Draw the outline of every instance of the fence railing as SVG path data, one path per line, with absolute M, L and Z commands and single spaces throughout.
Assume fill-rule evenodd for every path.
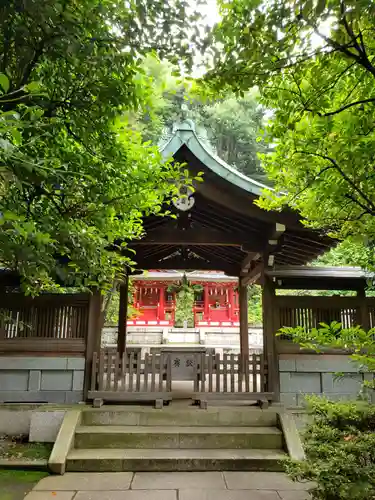
M 46 351 L 51 352 L 60 351 L 84 353 L 85 347 L 85 341 L 88 325 L 88 312 L 90 295 L 86 294 L 70 294 L 42 295 L 36 298 L 26 297 L 20 294 L 12 293 L 0 296 L 0 352 L 27 352 Z
M 202 393 L 221 393 L 226 394 L 230 393 L 234 394 L 243 393 L 263 393 L 267 392 L 267 379 L 268 369 L 266 361 L 263 354 L 252 354 L 244 358 L 239 354 L 207 354 L 196 354 L 196 376 L 194 382 L 194 391 Z
M 274 298 L 273 311 L 274 318 L 273 323 L 275 331 L 283 327 L 292 327 L 301 326 L 307 329 L 318 327 L 320 323 L 329 323 L 333 321 L 338 321 L 346 328 L 359 325 L 366 329 L 370 328 L 375 326 L 375 298 L 371 297 L 364 298 L 356 297 L 343 297 L 285 296 L 278 296 Z
M 100 353 L 94 353 L 91 374 L 91 383 L 88 395 L 88 399 L 119 400 L 145 400 L 149 395 L 150 399 L 166 399 L 162 397 L 171 392 L 171 361 L 170 356 L 162 353 L 158 354 L 150 354 L 146 353 L 143 358 L 139 353 L 132 351 L 121 356 L 119 353 L 112 350 L 101 350 Z
M 130 351 L 122 355 L 111 349 L 104 349 L 94 354 L 91 373 L 91 383 L 88 395 L 89 399 L 108 401 L 167 400 L 172 399 L 172 387 L 173 381 L 182 381 L 187 382 L 186 373 L 179 377 L 180 366 L 184 370 L 184 364 L 172 366 L 172 353 L 145 353 L 142 357 L 141 352 Z M 208 354 L 204 352 L 192 354 L 192 360 L 186 366 L 191 366 L 191 386 L 185 385 L 185 389 L 178 388 L 186 391 L 186 397 L 193 397 L 199 400 L 202 394 L 213 399 L 223 397 L 253 396 L 248 399 L 273 398 L 267 391 L 267 380 L 268 368 L 263 354 L 252 354 L 247 358 L 237 354 Z

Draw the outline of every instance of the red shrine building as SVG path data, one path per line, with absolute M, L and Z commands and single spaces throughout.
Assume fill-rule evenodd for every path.
M 193 271 L 185 273 L 187 279 L 193 285 L 200 285 L 194 292 L 194 301 L 193 310 L 195 327 L 239 327 L 239 314 L 238 279 L 234 277 L 229 277 L 222 273 L 214 271 L 210 272 Z M 134 277 L 132 281 L 134 289 L 133 300 L 133 306 L 136 311 L 135 317 L 127 321 L 128 326 L 153 326 L 174 326 L 175 322 L 176 298 L 176 292 L 172 289 L 184 278 L 184 273 L 180 271 L 151 271 L 140 276 Z

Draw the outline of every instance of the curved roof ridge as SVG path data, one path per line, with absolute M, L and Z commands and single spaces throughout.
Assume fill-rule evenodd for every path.
M 193 154 L 208 168 L 215 173 L 229 182 L 249 192 L 258 196 L 262 193 L 263 189 L 274 190 L 270 187 L 247 176 L 227 163 L 212 151 L 197 135 L 195 125 L 193 121 L 189 119 L 185 119 L 184 121 L 174 124 L 171 137 L 160 147 L 160 151 L 165 158 L 172 156 L 185 144 Z

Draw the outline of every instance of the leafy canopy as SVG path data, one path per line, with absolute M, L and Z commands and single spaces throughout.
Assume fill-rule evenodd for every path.
M 374 142 L 375 134 L 374 54 L 375 50 L 374 33 L 374 2 L 362 0 L 310 0 L 288 1 L 235 0 L 220 2 L 222 21 L 215 29 L 215 38 L 225 49 L 218 55 L 215 67 L 205 78 L 215 90 L 226 86 L 241 93 L 256 85 L 260 88 L 264 105 L 274 112 L 268 129 L 269 139 L 276 147 L 273 153 L 262 157 L 268 175 L 275 185 L 276 193 L 267 193 L 259 204 L 266 209 L 281 209 L 286 204 L 299 211 L 309 226 L 326 230 L 341 238 L 353 235 L 364 236 L 371 242 L 375 240 Z
M 162 137 L 172 132 L 174 123 L 187 117 L 195 122 L 200 139 L 206 141 L 219 157 L 245 174 L 259 180 L 264 180 L 265 176 L 260 164 L 257 154 L 267 151 L 267 145 L 265 139 L 257 140 L 260 132 L 264 126 L 264 115 L 265 109 L 258 103 L 258 96 L 256 92 L 249 92 L 239 99 L 230 92 L 223 95 L 213 95 L 205 99 L 199 93 L 200 89 L 189 79 L 176 76 L 176 66 L 166 61 L 159 61 L 154 57 L 145 57 L 142 67 L 143 71 L 152 80 L 153 96 L 152 106 L 127 115 L 129 124 L 136 130 L 140 131 L 145 140 L 149 140 L 156 145 Z
M 161 57 L 172 55 L 189 66 L 196 46 L 190 39 L 189 23 L 198 22 L 199 15 L 182 1 L 132 0 L 125 2 L 114 0 L 11 0 L 0 5 L 0 262 L 2 266 L 19 271 L 24 281 L 24 289 L 32 293 L 57 287 L 58 283 L 106 287 L 131 259 L 125 252 L 121 242 L 138 237 L 142 233 L 141 216 L 150 213 L 160 213 L 164 198 L 174 194 L 180 174 L 178 167 L 163 161 L 155 147 L 143 144 L 141 136 L 128 128 L 122 117 L 129 109 L 138 110 L 152 103 L 152 90 L 149 78 L 141 70 L 142 56 L 153 50 Z

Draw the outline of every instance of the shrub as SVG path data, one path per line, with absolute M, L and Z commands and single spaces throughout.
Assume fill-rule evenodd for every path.
M 304 437 L 306 460 L 302 462 L 286 461 L 285 467 L 288 474 L 296 481 L 312 481 L 317 484 L 310 492 L 314 500 L 375 500 L 375 406 L 363 401 L 355 402 L 332 402 L 322 398 L 309 398 L 308 404 L 313 416 L 313 422 L 307 427 Z

